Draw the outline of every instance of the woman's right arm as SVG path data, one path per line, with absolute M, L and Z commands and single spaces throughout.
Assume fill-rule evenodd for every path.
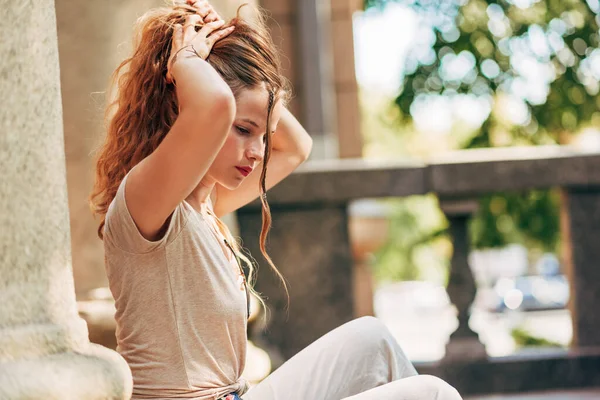
M 125 198 L 129 211 L 141 234 L 148 240 L 158 240 L 163 227 L 178 204 L 190 194 L 204 176 L 224 143 L 234 119 L 235 111 L 235 100 L 229 87 L 212 67 L 202 57 L 179 56 L 170 69 L 170 76 L 176 81 L 176 91 L 180 110 L 177 119 L 164 139 L 154 152 L 133 168 L 128 177 L 125 189 Z M 188 19 L 185 30 L 178 25 L 174 34 L 172 54 L 191 42 L 190 36 L 207 35 L 198 43 L 206 42 L 206 36 L 223 25 L 218 22 L 208 24 L 197 34 L 192 26 L 199 17 L 195 16 Z M 214 41 L 227 35 L 232 30 L 220 30 L 212 35 Z

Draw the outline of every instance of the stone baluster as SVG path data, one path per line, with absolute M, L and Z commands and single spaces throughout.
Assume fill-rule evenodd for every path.
M 598 311 L 600 307 L 600 270 L 598 266 L 600 258 L 600 247 L 597 242 L 600 235 L 600 188 L 567 188 L 562 191 L 563 206 L 561 212 L 561 218 L 563 253 L 566 274 L 569 280 L 570 288 L 570 299 L 569 306 L 571 313 L 573 328 L 573 337 L 572 346 L 577 347 L 600 347 L 600 338 L 598 334 L 600 327 L 600 315 Z
M 375 283 L 372 270 L 375 257 L 374 254 L 388 241 L 390 214 L 386 207 L 376 200 L 368 199 L 352 202 L 349 208 L 349 231 L 354 263 L 353 273 L 354 291 L 354 305 L 355 317 L 374 316 L 374 299 Z
M 471 306 L 475 298 L 477 290 L 473 274 L 468 262 L 470 247 L 468 232 L 468 223 L 471 216 L 477 209 L 477 202 L 468 200 L 440 200 L 441 207 L 449 222 L 453 248 L 453 253 L 451 261 L 450 274 L 447 289 L 448 294 L 452 303 L 456 307 L 459 326 L 456 331 L 451 334 L 449 342 L 446 347 L 446 353 L 444 361 L 453 361 L 465 359 L 482 359 L 486 357 L 485 347 L 480 341 L 476 332 L 472 331 L 468 324 L 470 316 Z
M 85 322 L 77 314 L 71 264 L 69 223 L 59 73 L 55 8 L 52 0 L 26 0 L 19 2 L 8 2 L 3 5 L 3 17 L 0 21 L 0 35 L 5 38 L 0 45 L 3 56 L 0 63 L 4 78 L 0 80 L 0 90 L 3 94 L 3 104 L 0 108 L 0 168 L 3 174 L 0 186 L 0 337 L 0 399 L 42 399 L 49 400 L 82 399 L 129 399 L 132 389 L 131 373 L 125 361 L 115 352 L 89 343 Z

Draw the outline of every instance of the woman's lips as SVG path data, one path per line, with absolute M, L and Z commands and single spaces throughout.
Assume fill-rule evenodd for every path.
M 242 167 L 236 166 L 236 168 L 242 175 L 246 177 L 247 176 L 252 172 L 252 168 L 248 167 Z

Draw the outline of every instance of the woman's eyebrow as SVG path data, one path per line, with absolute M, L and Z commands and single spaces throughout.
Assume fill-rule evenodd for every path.
M 256 123 L 252 120 L 247 118 L 243 118 L 245 119 L 242 119 L 242 121 L 246 122 L 252 125 L 257 128 L 259 127 L 257 123 Z

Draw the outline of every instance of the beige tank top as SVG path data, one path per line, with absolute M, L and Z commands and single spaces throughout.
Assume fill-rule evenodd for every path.
M 126 176 L 121 183 L 107 213 L 104 231 L 105 263 L 110 289 L 116 301 L 117 350 L 129 364 L 133 377 L 133 399 L 183 399 L 212 400 L 233 392 L 244 393 L 249 387 L 241 377 L 245 365 L 246 349 L 247 300 L 243 283 L 235 258 L 225 252 L 208 216 L 197 211 L 185 201 L 179 204 L 172 215 L 164 238 L 154 242 L 146 240 L 139 232 L 128 210 L 125 200 Z

